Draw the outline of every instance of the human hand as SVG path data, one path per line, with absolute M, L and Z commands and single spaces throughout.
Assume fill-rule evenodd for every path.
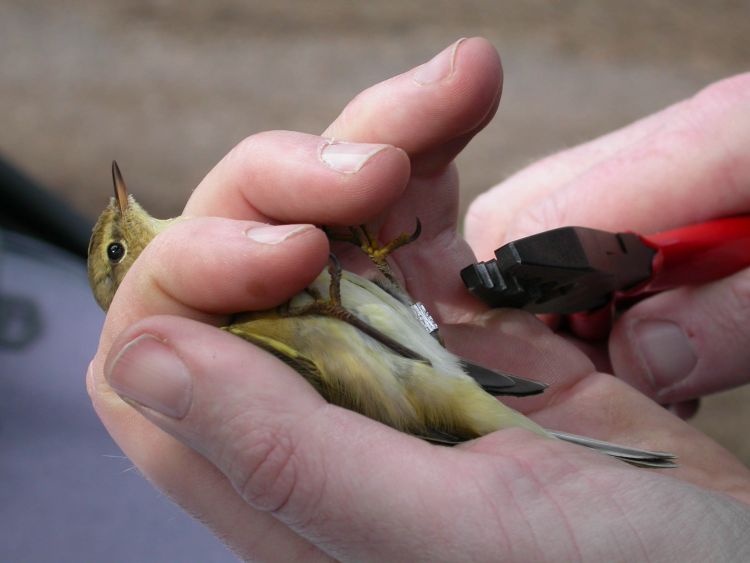
M 472 257 L 455 232 L 457 182 L 452 158 L 491 117 L 499 97 L 501 75 L 496 53 L 484 40 L 466 41 L 429 68 L 453 70 L 432 86 L 414 84 L 414 70 L 378 85 L 356 98 L 325 134 L 349 141 L 388 144 L 359 150 L 371 159 L 343 174 L 331 168 L 331 162 L 351 162 L 355 155 L 318 156 L 327 142 L 322 138 L 285 132 L 258 135 L 240 145 L 209 174 L 191 198 L 185 213 L 197 218 L 178 223 L 157 237 L 134 265 L 112 303 L 87 382 L 98 414 L 126 453 L 149 479 L 210 527 L 243 557 L 287 561 L 302 559 L 385 560 L 542 559 L 552 552 L 555 558 L 651 558 L 715 556 L 719 548 L 735 556 L 746 548 L 741 532 L 749 523 L 750 478 L 746 469 L 721 448 L 614 378 L 595 373 L 587 358 L 532 317 L 520 312 L 486 312 L 473 307 L 460 285 L 458 269 Z M 448 346 L 472 359 L 553 383 L 547 394 L 513 404 L 547 426 L 639 446 L 678 452 L 682 468 L 661 474 L 635 469 L 570 445 L 534 437 L 520 430 L 503 431 L 454 449 L 433 446 L 326 403 L 295 372 L 262 351 L 209 325 L 225 323 L 227 313 L 274 306 L 308 283 L 326 263 L 328 248 L 324 235 L 303 223 L 354 224 L 376 216 L 382 239 L 410 228 L 416 215 L 424 224 L 423 238 L 393 255 L 407 288 L 441 317 Z M 257 221 L 295 224 L 268 228 Z
M 466 218 L 466 238 L 481 260 L 487 258 L 496 247 L 510 240 L 564 225 L 582 225 L 613 231 L 631 230 L 647 234 L 750 211 L 750 73 L 718 82 L 689 99 L 613 133 L 539 161 L 484 194 L 472 204 Z M 745 270 L 722 280 L 698 287 L 686 287 L 652 296 L 629 309 L 616 321 L 608 341 L 609 358 L 614 374 L 663 404 L 679 403 L 750 382 L 747 313 L 750 302 L 750 271 Z

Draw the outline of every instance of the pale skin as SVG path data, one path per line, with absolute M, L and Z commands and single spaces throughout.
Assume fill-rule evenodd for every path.
M 178 223 L 157 237 L 127 275 L 111 306 L 87 381 L 97 413 L 128 456 L 154 484 L 213 529 L 240 557 L 264 560 L 676 560 L 750 559 L 746 531 L 750 525 L 750 472 L 721 447 L 621 380 L 596 371 L 589 357 L 529 314 L 507 311 L 488 313 L 464 294 L 457 272 L 473 255 L 456 231 L 458 183 L 452 159 L 491 118 L 499 101 L 502 73 L 496 51 L 483 39 L 471 39 L 446 50 L 426 75 L 439 80 L 424 85 L 425 72 L 412 70 L 369 89 L 353 100 L 322 137 L 288 132 L 269 132 L 250 137 L 222 160 L 194 192 L 184 211 L 196 219 Z M 511 402 L 545 426 L 627 444 L 675 451 L 682 467 L 660 472 L 633 468 L 574 446 L 538 438 L 523 430 L 502 431 L 456 448 L 433 446 L 348 411 L 326 404 L 295 372 L 266 353 L 218 329 L 230 312 L 273 307 L 306 286 L 326 264 L 329 247 L 324 233 L 311 227 L 267 227 L 262 224 L 375 224 L 383 241 L 411 228 L 416 214 L 422 220 L 423 237 L 393 255 L 393 265 L 414 297 L 425 302 L 441 322 L 448 346 L 471 359 L 551 383 L 544 395 Z M 610 136 L 596 149 L 526 173 L 539 175 L 506 200 L 487 200 L 499 216 L 522 226 L 526 196 L 542 202 L 541 184 L 553 195 L 616 143 Z M 341 173 L 321 160 L 321 150 L 329 138 L 385 145 L 360 150 L 371 158 Z M 143 374 L 162 384 L 144 390 L 133 383 Z M 487 245 L 497 246 L 508 233 L 487 233 Z M 750 101 L 748 79 L 733 103 Z M 650 225 L 633 209 L 634 229 Z M 619 159 L 611 165 L 642 168 L 637 162 Z M 186 414 L 173 417 L 175 404 L 187 405 Z M 736 190 L 735 211 L 748 209 Z M 668 228 L 684 217 L 663 218 Z M 350 251 L 340 248 L 341 260 L 350 260 Z M 750 156 L 735 164 L 750 168 Z M 470 229 L 475 246 L 483 239 Z
M 750 101 L 750 74 L 744 74 L 710 85 L 695 96 L 601 138 L 541 160 L 480 196 L 472 205 L 466 217 L 466 238 L 479 257 L 491 255 L 492 249 L 510 240 L 567 224 L 578 224 L 615 231 L 632 230 L 646 234 L 667 230 L 720 217 L 749 213 L 750 207 L 750 121 L 747 114 Z M 675 405 L 677 413 L 689 416 L 695 411 L 698 397 L 750 382 L 747 311 L 750 300 L 750 272 L 745 270 L 710 285 L 683 288 L 654 296 L 629 309 L 616 323 L 607 344 L 597 355 L 602 366 L 661 403 Z M 639 348 L 637 338 L 647 342 Z

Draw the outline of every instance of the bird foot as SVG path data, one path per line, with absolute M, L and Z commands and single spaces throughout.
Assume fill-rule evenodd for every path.
M 417 219 L 415 231 L 411 233 L 403 233 L 394 239 L 385 244 L 379 242 L 366 225 L 361 225 L 357 227 L 349 227 L 349 233 L 345 235 L 334 233 L 327 231 L 328 236 L 332 240 L 347 242 L 359 247 L 370 259 L 379 271 L 389 280 L 395 283 L 395 278 L 387 262 L 387 258 L 396 250 L 416 240 L 421 235 L 421 222 Z

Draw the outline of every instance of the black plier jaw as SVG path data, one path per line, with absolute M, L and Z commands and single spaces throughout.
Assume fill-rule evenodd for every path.
M 649 279 L 652 273 L 652 263 L 656 251 L 645 244 L 638 235 L 630 233 L 614 233 L 583 227 L 563 227 L 513 241 L 497 249 L 493 260 L 473 264 L 461 270 L 461 277 L 470 292 L 492 307 L 509 307 L 522 309 L 535 313 L 556 313 L 565 314 L 595 309 L 608 304 L 615 292 L 634 287 Z

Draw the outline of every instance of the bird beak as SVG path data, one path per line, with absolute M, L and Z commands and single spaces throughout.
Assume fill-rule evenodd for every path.
M 125 213 L 128 206 L 128 197 L 127 188 L 116 161 L 113 160 L 112 165 L 112 173 L 114 189 L 114 194 L 119 206 L 121 213 Z

